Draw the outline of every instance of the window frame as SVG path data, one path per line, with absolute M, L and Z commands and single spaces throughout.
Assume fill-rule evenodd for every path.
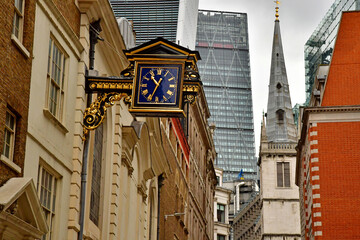
M 6 113 L 4 135 L 4 141 L 3 150 L 1 156 L 12 162 L 13 162 L 14 156 L 15 144 L 16 130 L 17 118 L 15 114 L 11 110 L 7 108 Z M 8 127 L 6 119 L 9 113 L 10 117 L 13 117 L 13 129 L 11 129 L 11 126 L 9 126 Z M 9 156 L 6 156 L 5 153 L 5 148 L 7 145 L 8 144 L 9 148 Z M 6 140 L 6 132 L 8 132 L 10 133 L 10 137 L 9 144 Z
M 291 186 L 291 175 L 290 162 L 277 162 L 276 165 L 276 183 L 277 181 L 276 186 L 279 188 L 290 188 Z M 280 176 L 280 174 L 282 178 L 280 183 L 279 179 Z M 288 171 L 288 176 L 286 176 L 286 171 Z M 286 168 L 287 165 L 287 170 Z M 280 165 L 280 169 L 279 167 Z
M 51 35 L 49 39 L 48 54 L 47 66 L 46 87 L 46 94 L 45 109 L 57 120 L 61 123 L 63 120 L 65 105 L 65 100 L 66 90 L 65 92 L 67 78 L 68 60 L 68 55 L 55 38 Z M 54 61 L 54 57 L 56 58 Z
M 221 234 L 217 234 L 217 240 L 225 240 L 226 238 L 226 236 Z
M 54 221 L 55 223 L 57 200 L 58 193 L 57 189 L 59 185 L 59 178 L 56 173 L 55 175 L 52 171 L 42 164 L 39 164 L 38 173 L 37 190 L 41 206 L 44 212 L 44 213 L 49 230 L 46 234 L 42 236 L 41 240 L 49 240 L 54 239 L 53 235 L 55 226 Z M 48 206 L 44 206 L 44 202 L 43 195 L 44 197 L 46 193 L 45 191 L 49 190 L 50 189 L 46 189 L 47 185 L 43 189 L 43 181 L 45 181 L 49 179 L 49 175 L 51 177 L 50 190 L 49 194 L 50 192 L 50 205 Z M 48 175 L 44 177 L 44 171 Z M 48 199 L 49 195 L 46 195 L 47 199 Z M 44 189 L 44 192 L 42 190 Z
M 23 31 L 24 19 L 25 1 L 27 0 L 15 0 L 14 3 L 14 15 L 13 20 L 12 35 L 15 36 L 21 43 L 23 40 Z M 21 9 L 18 9 L 18 7 L 16 3 L 18 3 L 21 2 Z M 16 25 L 17 16 L 18 18 L 18 22 Z M 15 30 L 19 31 L 17 32 L 17 34 Z
M 226 216 L 225 213 L 226 209 L 226 205 L 218 203 L 217 204 L 217 221 L 221 223 L 225 223 L 226 219 L 225 220 Z M 222 211 L 220 208 L 222 205 L 224 209 Z M 219 217 L 219 212 L 221 213 Z
M 101 220 L 102 215 L 101 210 L 102 201 L 101 197 L 103 189 L 102 184 L 103 186 L 103 180 L 104 162 L 105 145 L 104 142 L 105 138 L 106 130 L 104 123 L 98 127 L 94 132 L 93 137 L 93 143 L 92 141 L 93 148 L 91 166 L 91 175 L 90 182 L 91 180 L 90 195 L 90 202 L 89 200 L 90 207 L 89 214 L 89 218 L 96 227 L 100 228 L 102 222 L 102 218 Z

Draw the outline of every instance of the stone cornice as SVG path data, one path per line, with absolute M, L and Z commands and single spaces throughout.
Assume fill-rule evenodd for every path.
M 355 105 L 351 106 L 331 106 L 313 107 L 308 107 L 304 108 L 304 118 L 307 114 L 311 113 L 324 112 L 359 112 L 360 114 L 360 105 Z

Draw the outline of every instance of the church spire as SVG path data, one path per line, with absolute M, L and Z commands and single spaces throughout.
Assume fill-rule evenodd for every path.
M 279 1 L 274 1 L 277 5 L 275 18 L 276 17 L 274 30 L 272 54 L 270 78 L 267 112 L 266 131 L 267 137 L 269 142 L 296 142 L 296 131 L 294 122 L 291 102 L 284 57 L 282 44 L 280 30 L 279 16 L 278 12 L 279 6 L 278 8 Z

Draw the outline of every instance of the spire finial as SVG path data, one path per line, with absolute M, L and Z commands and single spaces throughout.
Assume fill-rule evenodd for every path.
M 276 11 L 276 12 L 275 16 L 277 21 L 279 20 L 279 12 L 278 14 L 280 2 L 279 0 L 275 0 L 274 3 L 276 3 L 276 9 L 275 7 Z

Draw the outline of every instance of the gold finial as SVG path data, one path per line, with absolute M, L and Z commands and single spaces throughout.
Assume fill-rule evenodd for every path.
M 276 11 L 276 15 L 275 13 L 276 20 L 279 20 L 279 15 L 278 11 L 279 9 L 280 1 L 277 0 L 273 2 L 276 3 L 276 9 L 275 7 Z

